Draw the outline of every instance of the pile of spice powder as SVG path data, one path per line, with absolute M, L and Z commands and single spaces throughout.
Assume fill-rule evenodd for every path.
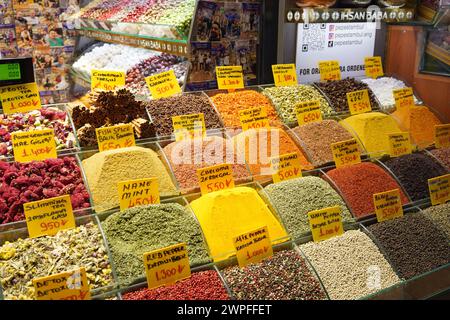
M 411 106 L 413 107 L 399 109 L 392 113 L 392 117 L 396 120 L 400 128 L 404 131 L 409 131 L 412 137 L 412 142 L 421 148 L 428 147 L 434 143 L 435 126 L 441 124 L 441 122 L 434 113 L 424 106 Z
M 272 102 L 284 123 L 289 124 L 297 123 L 297 120 L 295 107 L 297 103 L 315 100 L 320 100 L 320 108 L 323 114 L 328 115 L 332 113 L 333 111 L 325 97 L 315 88 L 309 85 L 299 85 L 297 86 L 271 87 L 264 89 L 263 94 L 267 96 Z
M 368 226 L 369 231 L 372 233 L 383 248 L 392 264 L 402 278 L 409 279 L 413 277 L 432 270 L 450 262 L 449 240 L 444 232 L 435 226 L 435 224 L 422 213 L 412 213 L 396 219 L 386 221 Z
M 92 193 L 95 211 L 100 212 L 108 210 L 119 206 L 119 197 L 117 189 L 118 183 L 122 181 L 156 177 L 158 178 L 160 194 L 164 196 L 174 194 L 176 189 L 166 168 L 159 158 L 156 152 L 148 148 L 137 147 L 124 148 L 99 152 L 81 162 L 83 166 L 90 189 Z
M 350 132 L 355 138 L 360 140 L 367 152 L 372 156 L 377 157 L 384 154 L 388 154 L 390 149 L 389 145 L 388 134 L 401 132 L 401 131 L 396 122 L 391 116 L 377 112 L 371 112 L 351 116 L 341 121 L 340 124 Z
M 125 285 L 133 282 L 145 276 L 144 267 L 142 260 L 143 254 L 150 251 L 181 243 L 186 242 L 190 264 L 194 266 L 211 262 L 207 247 L 203 240 L 200 227 L 191 212 L 179 204 L 175 203 L 153 205 L 136 207 L 112 214 L 102 224 L 110 249 L 120 283 Z
M 284 130 L 276 128 L 270 128 L 268 129 L 251 129 L 240 133 L 232 138 L 234 144 L 235 152 L 239 155 L 244 156 L 247 163 L 254 178 L 258 180 L 264 180 L 269 176 L 271 176 L 270 158 L 296 152 L 305 171 L 314 168 L 307 159 L 304 154 L 297 146 L 288 134 Z
M 341 192 L 347 204 L 354 215 L 358 218 L 371 214 L 375 211 L 373 200 L 373 194 L 379 193 L 396 189 L 400 190 L 402 205 L 407 204 L 409 201 L 406 195 L 402 192 L 401 188 L 395 179 L 388 174 L 385 170 L 373 163 L 367 162 L 357 164 L 338 168 L 330 170 L 326 174 L 335 184 Z
M 352 230 L 344 233 L 343 235 L 334 237 L 320 242 L 311 242 L 301 245 L 300 248 L 304 253 L 318 274 L 331 299 L 336 300 L 348 300 L 361 298 L 394 285 L 400 282 L 400 280 L 388 262 L 378 248 L 366 234 L 358 230 Z
M 106 249 L 99 228 L 92 222 L 72 229 L 60 231 L 54 236 L 46 236 L 35 238 L 19 239 L 13 242 L 5 242 L 0 248 L 0 279 L 5 299 L 11 300 L 34 299 L 35 290 L 32 282 L 33 278 L 42 277 L 76 269 L 82 267 L 86 269 L 87 277 L 91 290 L 107 286 L 113 283 L 113 279 Z
M 320 166 L 333 161 L 333 157 L 331 149 L 331 144 L 352 139 L 354 137 L 335 120 L 323 120 L 325 121 L 311 123 L 296 127 L 292 130 L 298 138 L 304 149 L 308 154 L 312 162 L 316 166 Z M 360 147 L 360 152 L 363 153 L 363 151 Z
M 256 91 L 250 90 L 244 90 L 231 93 L 221 93 L 214 96 L 211 99 L 220 114 L 225 126 L 230 128 L 241 127 L 239 115 L 239 111 L 257 107 L 264 107 L 271 126 L 280 126 L 281 123 L 274 108 L 267 97 Z
M 147 109 L 152 118 L 158 136 L 171 136 L 173 132 L 172 117 L 176 116 L 202 113 L 204 114 L 205 126 L 206 129 L 217 129 L 223 127 L 219 116 L 213 107 L 209 102 L 208 98 L 205 96 L 194 94 L 185 94 L 181 96 L 176 96 L 149 101 Z
M 243 268 L 236 266 L 230 267 L 222 270 L 225 280 L 229 286 L 234 296 L 239 300 L 322 300 L 327 299 L 326 294 L 306 263 L 299 253 L 292 250 L 278 251 L 271 257 L 267 258 L 260 262 L 255 264 L 251 264 Z
M 413 201 L 429 198 L 428 179 L 447 174 L 447 170 L 430 157 L 420 153 L 414 153 L 412 154 L 406 155 L 385 161 L 385 165 L 389 168 L 398 179 L 405 189 L 406 191 Z
M 441 148 L 439 149 L 434 149 L 430 151 L 433 156 L 449 171 L 450 171 L 450 148 Z
M 212 270 L 206 270 L 208 271 L 203 271 L 192 273 L 190 278 L 179 281 L 173 285 L 161 287 L 154 289 L 149 289 L 145 288 L 124 294 L 123 297 L 124 300 L 229 300 L 230 298 L 223 284 L 216 271 Z
M 317 177 L 311 176 L 289 180 L 270 185 L 264 188 L 272 203 L 275 207 L 289 234 L 294 240 L 306 235 L 310 230 L 308 216 L 308 212 L 329 207 L 340 206 L 342 210 L 342 221 L 348 223 L 354 221 L 344 201 L 332 187 L 325 181 Z
M 190 205 L 194 212 L 201 226 L 212 256 L 215 261 L 219 261 L 227 259 L 235 254 L 235 248 L 233 242 L 233 238 L 245 233 L 262 227 L 267 226 L 273 244 L 279 243 L 287 240 L 287 235 L 280 223 L 270 210 L 257 191 L 250 187 L 237 187 L 235 188 L 222 190 L 206 194 L 191 202 Z
M 450 241 L 450 203 L 434 206 L 428 208 L 423 211 L 423 214 L 434 222 L 436 226 L 446 233 L 446 234 Z
M 163 150 L 170 164 L 176 179 L 181 189 L 193 189 L 199 186 L 198 178 L 196 173 L 197 169 L 225 163 L 231 163 L 235 183 L 249 178 L 250 174 L 245 164 L 238 164 L 237 157 L 233 152 L 232 144 L 230 141 L 217 136 L 210 136 L 208 137 L 202 137 L 191 139 L 185 139 L 177 142 L 173 142 L 166 146 Z

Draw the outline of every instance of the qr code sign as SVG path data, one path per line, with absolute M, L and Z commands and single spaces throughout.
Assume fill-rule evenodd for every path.
M 327 29 L 323 28 L 323 24 L 309 24 L 308 27 L 303 29 L 302 46 L 302 52 L 313 51 L 323 51 L 327 43 L 326 34 L 327 36 Z

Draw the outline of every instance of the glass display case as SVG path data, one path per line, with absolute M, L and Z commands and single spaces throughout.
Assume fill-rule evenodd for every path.
M 424 33 L 423 53 L 422 54 L 419 70 L 421 73 L 425 73 L 446 76 L 450 76 L 450 26 L 447 21 L 445 25 L 439 24 L 437 27 L 427 28 Z

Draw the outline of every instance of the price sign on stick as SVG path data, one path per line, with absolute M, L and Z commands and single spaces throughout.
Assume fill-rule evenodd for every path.
M 348 165 L 351 165 L 361 163 L 361 159 L 357 141 L 354 139 L 349 140 L 335 143 L 334 142 L 331 146 L 333 157 L 337 168 Z
M 275 86 L 290 86 L 297 85 L 297 80 L 295 64 L 278 64 L 276 65 L 272 65 L 273 76 L 275 84 Z
M 397 189 L 375 194 L 373 196 L 375 211 L 377 217 L 377 221 L 380 222 L 396 218 L 403 216 L 403 211 L 400 193 L 400 189 Z
M 118 183 L 118 189 L 120 204 L 120 210 L 122 211 L 136 206 L 145 205 L 156 204 L 160 203 L 159 189 L 158 178 L 145 178 L 147 179 L 142 179 L 123 181 Z
M 150 76 L 145 79 L 148 86 L 150 90 L 151 94 L 154 99 L 158 99 L 172 96 L 178 94 L 182 92 L 181 88 L 178 83 L 174 70 L 170 70 L 165 72 Z
M 90 291 L 85 268 L 83 267 L 78 269 L 71 271 L 33 279 L 33 284 L 35 291 L 35 296 L 36 300 L 90 300 L 91 298 Z
M 372 111 L 368 90 L 366 88 L 365 90 L 361 90 L 350 92 L 346 94 L 350 112 L 353 115 L 364 113 Z
M 436 148 L 446 148 L 450 147 L 450 124 L 445 124 L 441 125 L 436 125 L 435 128 L 435 144 Z
M 255 107 L 257 108 L 252 108 L 244 110 L 239 110 L 239 116 L 243 132 L 251 129 L 266 128 L 270 128 L 270 124 L 267 116 L 266 107 Z
M 335 60 L 332 60 L 328 61 L 319 61 L 320 80 L 322 81 L 335 80 L 340 80 L 341 78 L 341 74 L 339 62 Z
M 412 147 L 410 141 L 410 134 L 407 132 L 401 132 L 397 133 L 393 133 L 388 135 L 390 150 L 390 156 L 393 157 L 397 157 L 408 154 L 411 154 L 412 150 Z
M 448 175 L 441 176 L 434 178 L 428 180 L 428 183 L 431 200 L 432 205 L 436 205 L 443 204 L 450 200 L 450 174 L 446 174 Z
M 278 157 L 274 157 L 270 159 L 271 167 L 273 172 L 274 172 L 272 176 L 275 183 L 291 179 L 302 177 L 301 163 L 299 157 L 297 153 L 289 153 L 291 154 L 286 154 Z
M 273 255 L 273 251 L 271 242 L 267 226 L 242 234 L 232 240 L 236 249 L 236 255 L 238 262 L 239 266 L 242 268 L 249 264 L 253 263 L 257 263 Z
M 232 90 L 244 88 L 244 83 L 242 66 L 224 66 L 220 67 L 216 67 L 216 76 L 218 84 L 218 88 L 222 90 Z
M 56 144 L 53 129 L 43 129 L 45 130 L 40 130 L 21 132 L 15 132 L 11 135 L 14 157 L 15 161 L 23 163 L 34 161 L 41 161 L 53 158 L 53 159 L 57 158 Z
M 91 90 L 111 91 L 115 90 L 119 87 L 125 86 L 126 80 L 125 72 L 120 71 L 102 70 L 91 70 Z
M 320 122 L 323 120 L 321 111 L 320 106 L 320 101 L 318 100 L 313 100 L 311 101 L 299 102 L 295 107 L 298 122 L 299 126 L 315 122 Z
M 399 110 L 403 108 L 409 108 L 413 106 L 414 106 L 414 96 L 412 88 L 403 88 L 401 89 L 393 90 L 393 93 L 395 101 L 396 108 Z
M 343 234 L 344 230 L 342 225 L 341 208 L 340 206 L 336 206 L 308 212 L 308 216 L 309 222 L 314 242 L 318 242 Z
M 0 97 L 1 105 L 5 114 L 19 113 L 23 113 L 42 108 L 41 107 L 41 102 L 39 93 L 38 88 L 36 83 L 29 83 L 25 84 L 16 85 L 1 87 L 0 90 Z
M 216 191 L 225 189 L 234 188 L 235 185 L 232 170 L 232 165 L 228 164 L 220 164 L 218 165 L 197 169 L 197 175 L 202 195 Z
M 101 128 L 96 128 L 96 133 L 99 150 L 100 152 L 108 150 L 130 147 L 135 146 L 134 130 L 132 124 L 123 124 L 109 127 Z
M 178 141 L 189 138 L 200 137 L 204 136 L 206 131 L 204 117 L 204 113 L 199 113 L 197 114 L 193 114 L 177 116 L 172 117 L 172 122 L 176 141 Z
M 375 79 L 384 75 L 382 63 L 381 58 L 380 56 L 375 56 L 373 57 L 366 57 L 365 60 L 365 72 L 367 77 L 373 78 Z

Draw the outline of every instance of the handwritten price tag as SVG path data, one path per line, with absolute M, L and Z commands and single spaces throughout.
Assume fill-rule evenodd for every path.
M 273 251 L 269 234 L 267 226 L 263 227 L 250 232 L 245 233 L 233 239 L 233 242 L 236 249 L 236 255 L 238 262 L 239 266 L 242 268 L 252 263 L 257 263 L 273 255 Z
M 428 180 L 429 191 L 432 205 L 436 205 L 443 204 L 450 200 L 450 174 L 446 174 L 448 175 L 441 176 L 434 178 Z
M 25 132 L 16 132 L 12 133 L 11 137 L 13 148 L 14 157 L 15 161 L 23 163 L 34 161 L 41 161 L 52 158 L 57 158 L 56 144 L 53 129 L 46 129 L 42 130 L 38 130 Z
M 63 196 L 31 202 L 23 204 L 25 217 L 30 238 L 40 237 L 46 235 L 52 236 L 62 230 L 74 228 L 75 226 L 75 221 L 72 208 L 70 196 L 68 194 Z
M 380 56 L 375 56 L 373 57 L 366 57 L 365 60 L 365 72 L 367 77 L 373 78 L 375 79 L 384 75 L 382 63 L 381 58 Z
M 178 83 L 174 70 L 171 70 L 164 72 L 144 78 L 150 90 L 151 94 L 154 99 L 158 99 L 172 96 L 178 94 L 182 92 L 181 88 Z
M 353 115 L 364 113 L 372 111 L 368 90 L 366 88 L 365 90 L 361 90 L 350 92 L 346 94 L 350 112 Z
M 216 76 L 218 84 L 218 88 L 222 90 L 231 90 L 244 88 L 244 83 L 242 66 L 223 66 L 219 67 L 216 67 Z
M 435 128 L 435 144 L 436 148 L 449 148 L 450 146 L 450 124 L 445 124 L 441 125 L 436 125 Z
M 239 111 L 239 116 L 243 132 L 250 129 L 267 128 L 271 127 L 267 116 L 266 107 L 258 107 Z
M 332 151 L 335 164 L 337 168 L 348 165 L 351 165 L 361 163 L 360 153 L 356 139 L 352 139 L 350 140 L 334 143 L 331 146 Z
M 403 211 L 400 193 L 400 189 L 391 190 L 386 192 L 374 194 L 373 197 L 375 212 L 377 217 L 377 221 L 380 222 L 393 219 L 398 218 L 403 216 Z
M 120 202 L 120 210 L 122 211 L 136 206 L 145 205 L 156 204 L 160 203 L 158 178 L 145 178 L 147 179 L 142 179 L 123 181 L 118 183 L 118 190 Z
M 147 280 L 148 288 L 151 289 L 170 284 L 174 284 L 178 281 L 191 277 L 191 273 L 188 255 L 187 252 L 187 245 L 184 243 L 180 243 L 175 245 L 152 251 L 148 253 L 145 253 L 143 257 Z
M 312 211 L 308 213 L 308 217 L 311 230 L 314 242 L 318 242 L 337 236 L 342 235 L 344 231 L 342 223 L 341 212 L 341 206 L 336 206 L 334 207 L 324 208 L 324 209 Z
M 291 154 L 286 154 L 279 157 L 274 157 L 270 159 L 271 167 L 272 171 L 275 172 L 272 176 L 274 183 L 276 183 L 287 180 L 302 177 L 301 163 L 297 153 L 289 153 Z
M 120 87 L 125 86 L 126 79 L 125 72 L 118 71 L 102 70 L 91 70 L 91 90 L 95 90 L 112 91 Z
M 320 122 L 323 120 L 321 111 L 320 106 L 320 101 L 318 100 L 311 100 L 313 101 L 300 102 L 296 104 L 295 108 L 298 122 L 299 126 L 315 122 Z
M 201 137 L 205 135 L 206 130 L 205 126 L 204 115 L 202 112 L 197 114 L 193 114 L 177 116 L 172 117 L 172 122 L 176 141 L 180 141 L 187 138 Z
M 133 128 L 131 124 L 123 124 L 109 127 L 101 128 L 96 128 L 96 133 L 99 150 L 100 152 L 115 149 L 124 148 L 128 147 L 135 146 L 135 141 L 134 132 Z
M 38 88 L 36 83 L 26 83 L 28 84 L 13 85 L 0 88 L 0 97 L 1 105 L 5 114 L 19 113 L 23 113 L 42 108 L 41 107 L 41 102 L 39 93 Z
M 340 80 L 341 78 L 341 74 L 339 62 L 335 60 L 331 60 L 329 61 L 319 61 L 319 65 L 320 79 L 321 81 L 336 80 Z
M 275 86 L 292 86 L 297 85 L 297 80 L 295 64 L 278 64 L 276 65 L 272 65 L 273 76 L 275 84 Z
M 232 165 L 228 164 L 222 164 L 213 166 L 199 169 L 197 169 L 197 175 L 202 195 L 216 191 L 225 189 L 234 188 L 235 186 L 232 169 Z
M 401 88 L 403 89 L 399 89 L 393 90 L 394 100 L 395 98 L 395 104 L 397 109 L 406 108 L 408 108 L 414 106 L 414 97 L 412 88 Z
M 91 298 L 89 285 L 87 280 L 86 271 L 84 267 L 71 271 L 33 279 L 33 284 L 35 291 L 35 296 L 36 300 L 90 300 Z
M 390 156 L 393 157 L 398 157 L 404 155 L 413 153 L 412 152 L 412 147 L 410 141 L 410 136 L 408 132 L 399 132 L 401 133 L 396 133 L 390 134 L 388 135 L 390 150 Z

